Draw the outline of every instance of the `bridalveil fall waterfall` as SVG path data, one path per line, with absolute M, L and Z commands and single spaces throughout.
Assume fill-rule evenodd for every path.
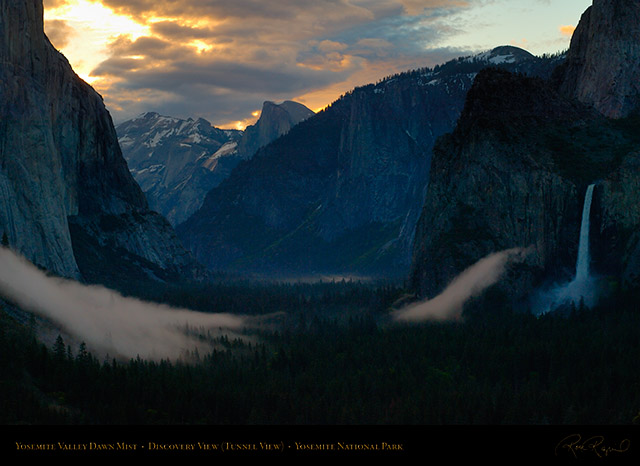
M 582 215 L 580 235 L 579 241 L 578 256 L 576 266 L 576 274 L 574 282 L 583 282 L 589 278 L 589 263 L 590 259 L 589 244 L 590 218 L 590 212 L 594 187 L 594 183 L 588 186 L 585 196 Z
M 594 188 L 596 184 L 592 184 L 587 187 L 584 199 L 580 231 L 575 273 L 574 279 L 569 283 L 555 287 L 550 290 L 541 291 L 534 299 L 533 310 L 534 314 L 543 314 L 565 305 L 572 303 L 578 305 L 582 302 L 585 306 L 590 306 L 594 304 L 596 293 L 591 279 L 589 267 L 590 261 L 590 247 L 589 243 L 590 221 L 590 214 Z

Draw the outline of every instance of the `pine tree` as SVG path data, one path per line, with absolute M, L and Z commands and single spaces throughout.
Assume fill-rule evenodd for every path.
M 66 349 L 64 341 L 60 334 L 58 335 L 55 341 L 53 349 L 54 355 L 56 360 L 59 361 L 64 361 L 66 356 Z
M 79 346 L 77 355 L 76 356 L 76 361 L 82 364 L 86 364 L 89 360 L 89 353 L 88 353 L 86 344 L 83 340 Z
M 8 237 L 6 231 L 4 231 L 2 237 L 1 244 L 3 247 L 7 247 L 9 246 L 9 242 Z

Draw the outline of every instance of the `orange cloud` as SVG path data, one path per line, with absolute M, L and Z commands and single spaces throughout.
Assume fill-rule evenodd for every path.
M 258 0 L 62 0 L 45 0 L 48 28 L 59 44 L 70 37 L 62 27 L 65 23 L 77 30 L 72 40 L 67 40 L 63 52 L 79 74 L 102 94 L 116 122 L 150 110 L 182 118 L 201 116 L 218 125 L 232 123 L 233 127 L 246 125 L 257 105 L 265 100 L 279 101 L 302 98 L 314 109 L 323 108 L 353 87 L 369 83 L 400 71 L 441 63 L 441 59 L 454 58 L 451 50 L 442 57 L 428 46 L 453 33 L 443 19 L 448 15 L 471 7 L 471 0 L 281 0 L 274 2 Z
M 466 1 L 438 0 L 431 0 L 427 1 L 423 0 L 398 0 L 408 14 L 412 15 L 416 15 L 421 13 L 428 9 L 442 8 L 461 7 L 465 8 L 468 7 L 470 2 Z
M 575 26 L 571 25 L 562 25 L 558 27 L 560 32 L 563 36 L 571 37 L 576 28 Z
M 43 5 L 45 9 L 56 8 L 68 4 L 67 0 L 43 0 Z

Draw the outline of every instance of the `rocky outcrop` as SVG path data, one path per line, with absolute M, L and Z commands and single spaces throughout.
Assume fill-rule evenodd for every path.
M 640 286 L 640 152 L 634 151 L 626 157 L 620 167 L 599 183 L 597 187 L 594 208 L 596 220 L 595 243 L 593 258 L 596 269 L 600 275 L 614 277 L 623 288 L 630 286 L 636 288 Z M 640 123 L 636 125 L 636 131 L 640 131 Z
M 432 297 L 468 266 L 490 253 L 516 247 L 532 247 L 525 262 L 514 266 L 498 286 L 513 300 L 524 298 L 543 282 L 557 283 L 572 280 L 575 270 L 582 203 L 587 184 L 596 183 L 591 210 L 591 271 L 596 277 L 608 276 L 612 282 L 634 287 L 640 286 L 640 240 L 638 136 L 640 132 L 638 78 L 640 3 L 626 0 L 596 0 L 583 16 L 574 34 L 566 60 L 558 65 L 547 82 L 493 70 L 484 71 L 476 79 L 456 129 L 439 140 L 435 148 L 430 180 L 423 212 L 417 227 L 411 278 L 416 291 L 422 296 Z
M 146 195 L 151 207 L 166 217 L 174 227 L 183 222 L 200 208 L 207 193 L 222 182 L 241 161 L 251 158 L 257 150 L 287 132 L 298 123 L 311 116 L 313 112 L 303 105 L 295 102 L 287 101 L 278 105 L 265 101 L 259 120 L 244 131 L 219 129 L 203 118 L 185 120 L 150 112 L 120 124 L 116 128 L 123 153 L 132 174 Z
M 490 65 L 535 72 L 544 61 L 514 47 L 503 47 L 477 57 L 461 58 L 432 69 L 421 69 L 389 77 L 381 82 L 358 88 L 348 93 L 323 111 L 292 128 L 288 133 L 256 153 L 252 159 L 239 165 L 229 179 L 210 192 L 201 209 L 177 229 L 179 236 L 201 261 L 213 269 L 295 276 L 313 274 L 346 274 L 376 276 L 406 276 L 411 262 L 411 248 L 416 223 L 422 207 L 429 171 L 431 152 L 435 139 L 453 128 L 463 106 L 466 94 L 479 70 Z
M 149 112 L 115 126 L 119 142 L 126 161 L 133 176 L 145 194 L 151 208 L 162 214 L 173 226 L 185 220 L 199 208 L 207 192 L 226 178 L 241 159 L 237 153 L 236 145 L 243 132 L 235 130 L 224 130 L 213 127 L 206 119 L 180 119 Z
M 242 138 L 238 141 L 237 153 L 241 158 L 246 159 L 250 158 L 255 154 L 257 150 L 266 145 L 289 131 L 292 127 L 310 117 L 315 113 L 300 103 L 290 101 L 286 101 L 280 104 L 269 101 L 264 101 L 260 116 L 256 123 L 247 127 L 244 131 Z
M 573 36 L 565 64 L 558 71 L 556 77 L 561 90 L 583 102 L 593 106 L 604 115 L 611 118 L 621 118 L 640 111 L 640 24 L 640 3 L 635 0 L 594 0 L 593 5 L 585 11 Z
M 421 217 L 417 227 L 412 276 L 413 285 L 420 295 L 431 297 L 439 292 L 464 269 L 491 253 L 512 248 L 531 248 L 526 260 L 512 280 L 506 282 L 512 296 L 521 296 L 537 281 L 552 274 L 570 273 L 577 249 L 582 189 L 580 177 L 568 177 L 561 169 L 562 149 L 554 147 L 566 127 L 578 128 L 593 116 L 589 111 L 554 92 L 544 81 L 492 69 L 480 73 L 469 93 L 463 113 L 454 132 L 441 138 L 435 147 L 429 184 Z
M 54 49 L 43 32 L 43 0 L 17 0 L 0 4 L 0 158 L 0 229 L 7 233 L 10 245 L 32 261 L 54 273 L 68 277 L 83 278 L 86 271 L 79 266 L 76 248 L 78 234 L 90 238 L 92 243 L 111 250 L 120 249 L 173 274 L 198 274 L 201 269 L 179 244 L 176 237 L 163 236 L 168 225 L 165 219 L 152 217 L 143 193 L 133 179 L 122 156 L 111 119 L 100 96 L 87 84 L 75 75 L 66 59 Z M 122 218 L 127 224 L 113 225 L 108 234 L 100 225 L 114 217 Z M 166 241 L 155 241 L 162 236 Z
M 497 287 L 514 301 L 525 300 L 536 287 L 546 284 L 568 282 L 574 277 L 583 201 L 587 184 L 596 183 L 591 215 L 592 272 L 596 277 L 607 276 L 626 286 L 639 286 L 640 268 L 639 161 L 637 149 L 640 120 L 635 118 L 609 120 L 591 107 L 558 92 L 545 81 L 491 69 L 480 73 L 468 95 L 466 104 L 455 130 L 439 139 L 434 149 L 430 180 L 421 217 L 417 227 L 411 278 L 415 290 L 422 297 L 432 297 L 439 293 L 463 270 L 491 253 L 514 248 L 531 248 L 524 262 L 514 265 Z

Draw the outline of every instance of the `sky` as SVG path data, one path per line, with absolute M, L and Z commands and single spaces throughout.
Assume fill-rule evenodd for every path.
M 242 129 L 255 121 L 264 101 L 296 100 L 317 112 L 355 87 L 372 83 L 395 73 L 440 64 L 454 58 L 484 51 L 500 45 L 515 45 L 538 55 L 566 50 L 581 14 L 593 3 L 589 0 L 45 0 L 45 32 L 55 47 L 65 55 L 78 75 L 91 84 L 102 95 L 116 125 L 149 110 L 179 118 L 206 118 L 216 127 Z

